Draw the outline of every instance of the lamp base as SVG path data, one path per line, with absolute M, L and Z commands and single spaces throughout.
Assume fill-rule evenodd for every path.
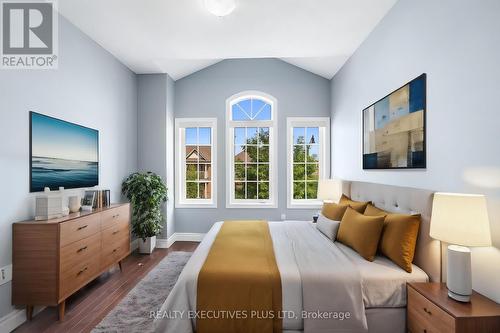
M 462 302 L 470 302 L 470 299 L 471 295 L 462 295 L 451 292 L 453 291 L 448 290 L 448 296 L 453 299 Z
M 472 294 L 471 263 L 471 252 L 469 248 L 455 245 L 449 245 L 447 252 L 447 282 L 448 296 L 451 298 L 461 302 L 469 302 Z

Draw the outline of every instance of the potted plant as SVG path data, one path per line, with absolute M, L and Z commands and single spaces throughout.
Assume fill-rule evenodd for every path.
M 122 184 L 122 193 L 130 200 L 132 207 L 132 233 L 139 237 L 139 252 L 149 254 L 154 250 L 156 243 L 156 236 L 162 231 L 164 219 L 161 209 L 161 204 L 167 200 L 167 188 L 160 177 L 154 173 L 150 172 L 145 172 L 141 173 L 137 172 L 130 175 Z

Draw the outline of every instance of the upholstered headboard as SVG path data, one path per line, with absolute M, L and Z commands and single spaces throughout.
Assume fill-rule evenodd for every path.
M 406 214 L 421 214 L 422 218 L 416 249 L 414 263 L 425 271 L 428 275 L 431 281 L 441 281 L 441 266 L 440 245 L 439 241 L 433 240 L 429 235 L 431 211 L 432 207 L 433 192 L 426 190 L 394 186 L 354 181 L 343 181 L 343 193 L 349 196 L 354 200 L 359 201 L 371 201 L 376 206 L 382 209 L 390 212 Z

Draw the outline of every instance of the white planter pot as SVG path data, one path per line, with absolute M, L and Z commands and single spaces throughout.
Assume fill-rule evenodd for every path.
M 151 254 L 153 251 L 156 245 L 156 236 L 152 237 L 146 238 L 146 242 L 145 240 L 144 242 L 142 238 L 139 238 L 139 253 L 144 254 Z

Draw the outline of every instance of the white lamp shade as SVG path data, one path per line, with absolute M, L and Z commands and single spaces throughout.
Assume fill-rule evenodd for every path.
M 339 201 L 342 194 L 342 184 L 340 180 L 336 179 L 323 179 L 319 181 L 318 186 L 317 198 L 320 200 L 330 200 L 335 202 Z
M 236 0 L 204 0 L 205 6 L 206 9 L 211 13 L 216 16 L 222 17 L 228 15 L 235 9 L 236 5 Z
M 485 195 L 477 195 L 450 193 L 434 193 L 430 231 L 430 236 L 435 239 L 443 241 L 447 243 L 468 246 L 491 246 L 491 240 L 489 222 Z

